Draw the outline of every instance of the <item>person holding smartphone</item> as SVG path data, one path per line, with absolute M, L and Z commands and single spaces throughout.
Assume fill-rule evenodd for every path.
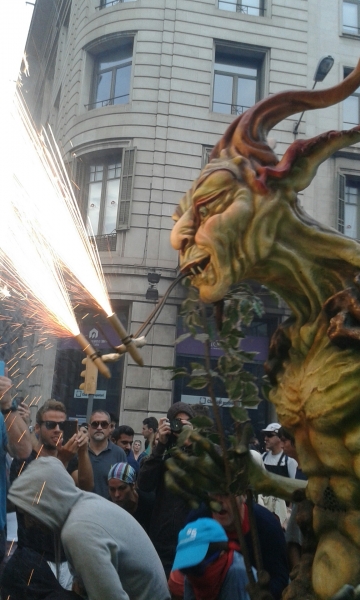
M 18 527 L 18 546 L 5 568 L 0 580 L 0 591 L 1 597 L 10 597 L 14 600 L 22 600 L 26 598 L 42 598 L 46 596 L 45 591 L 50 590 L 66 596 L 65 589 L 71 594 L 72 579 L 63 549 L 60 549 L 60 560 L 57 566 L 55 551 L 56 546 L 54 534 L 50 532 L 45 532 L 36 525 L 26 527 L 24 516 L 21 512 L 17 511 Z M 24 473 L 28 465 L 40 457 L 56 457 L 67 467 L 69 460 L 77 454 L 78 458 L 78 469 L 72 476 L 74 481 L 81 489 L 91 490 L 93 486 L 93 475 L 88 453 L 88 437 L 86 432 L 75 432 L 64 445 L 63 436 L 67 428 L 66 409 L 63 403 L 53 400 L 48 400 L 39 409 L 36 416 L 35 432 L 36 436 L 35 447 L 27 453 L 26 457 L 13 460 L 10 471 L 10 479 L 11 483 Z

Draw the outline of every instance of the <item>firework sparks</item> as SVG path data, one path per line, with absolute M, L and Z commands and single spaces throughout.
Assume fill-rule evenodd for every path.
M 108 296 L 105 281 L 96 247 L 92 245 L 85 227 L 58 147 L 51 131 L 38 135 L 18 89 L 13 97 L 9 113 L 11 127 L 5 141 L 9 148 L 5 168 L 1 170 L 6 182 L 7 194 L 3 194 L 0 200 L 3 227 L 0 242 L 0 260 L 4 271 L 14 283 L 17 293 L 30 298 L 26 303 L 27 315 L 33 302 L 35 311 L 29 316 L 50 325 L 49 331 L 75 336 L 86 353 L 93 358 L 104 375 L 110 376 L 110 372 L 96 356 L 95 352 L 81 337 L 69 296 L 68 290 L 73 286 L 83 300 L 88 295 L 106 314 L 112 324 L 121 336 L 129 352 L 138 363 L 142 364 L 141 356 L 112 310 Z M 8 287 L 2 286 L 2 296 L 7 298 Z M 23 327 L 21 322 L 13 327 Z
M 47 240 L 54 252 L 71 274 L 81 283 L 83 296 L 85 290 L 108 315 L 112 314 L 100 261 L 96 248 L 91 244 L 61 156 L 51 131 L 47 133 L 44 129 L 40 137 L 35 130 L 30 117 L 19 94 L 16 94 L 14 105 L 15 119 L 17 126 L 17 137 L 21 139 L 21 151 L 23 156 L 16 157 L 22 166 L 21 172 L 17 173 L 18 186 L 31 202 L 27 202 L 27 219 L 34 223 L 34 229 L 42 233 L 43 238 Z
M 34 572 L 34 569 L 31 570 L 31 571 L 27 585 L 29 586 Z
M 40 450 L 39 448 L 36 458 L 37 460 L 41 454 L 42 450 L 44 446 L 43 443 L 40 447 Z
M 4 225 L 0 242 L 0 249 L 3 268 L 8 272 L 11 278 L 17 279 L 20 286 L 26 287 L 29 294 L 36 298 L 37 303 L 50 318 L 56 327 L 72 335 L 78 335 L 79 330 L 63 278 L 55 257 L 48 245 L 35 228 L 35 224 L 28 217 L 28 209 L 25 205 L 28 199 L 18 192 L 16 181 L 8 202 L 1 201 L 4 221 Z
M 12 549 L 15 542 L 15 539 L 13 539 L 9 548 L 7 555 L 9 557 L 11 554 Z M 10 596 L 7 597 L 10 598 Z
M 46 484 L 46 481 L 44 481 L 40 491 L 38 495 L 38 497 L 36 501 L 37 504 L 39 504 L 40 500 Z
M 9 298 L 11 295 L 10 291 L 6 285 L 6 284 L 2 287 L 0 287 L 0 300 L 2 300 L 5 298 Z
M 26 464 L 26 461 L 23 461 L 23 462 L 20 469 L 18 473 L 18 475 L 19 477 L 22 472 Z
M 26 430 L 24 430 L 20 436 L 17 442 L 18 443 L 19 443 L 25 434 L 26 432 Z

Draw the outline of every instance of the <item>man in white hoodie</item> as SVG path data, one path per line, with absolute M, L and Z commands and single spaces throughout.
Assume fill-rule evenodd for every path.
M 79 584 L 79 589 L 84 588 L 89 600 L 162 600 L 169 600 L 170 596 L 163 568 L 155 550 L 144 530 L 126 511 L 97 495 L 79 490 L 59 459 L 48 457 L 33 461 L 22 475 L 12 485 L 9 492 L 9 499 L 21 510 L 32 518 L 37 520 L 60 536 L 67 559 L 74 570 Z

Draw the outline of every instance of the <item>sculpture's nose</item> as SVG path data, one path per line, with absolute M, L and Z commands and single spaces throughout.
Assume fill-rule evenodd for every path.
M 188 248 L 194 244 L 195 230 L 194 222 L 192 216 L 189 214 L 185 213 L 174 226 L 170 236 L 170 240 L 172 245 L 174 249 L 180 251 L 181 254 L 184 254 Z

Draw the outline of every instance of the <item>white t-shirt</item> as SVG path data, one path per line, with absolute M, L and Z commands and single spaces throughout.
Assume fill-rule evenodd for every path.
M 287 457 L 287 463 L 286 462 L 286 456 L 284 453 L 279 466 L 284 466 L 287 464 L 288 472 L 290 478 L 295 478 L 298 465 L 297 461 L 291 457 Z M 276 454 L 272 454 L 271 451 L 266 452 L 262 455 L 263 461 L 265 465 L 270 465 L 274 466 L 278 465 L 279 461 L 282 451 Z

